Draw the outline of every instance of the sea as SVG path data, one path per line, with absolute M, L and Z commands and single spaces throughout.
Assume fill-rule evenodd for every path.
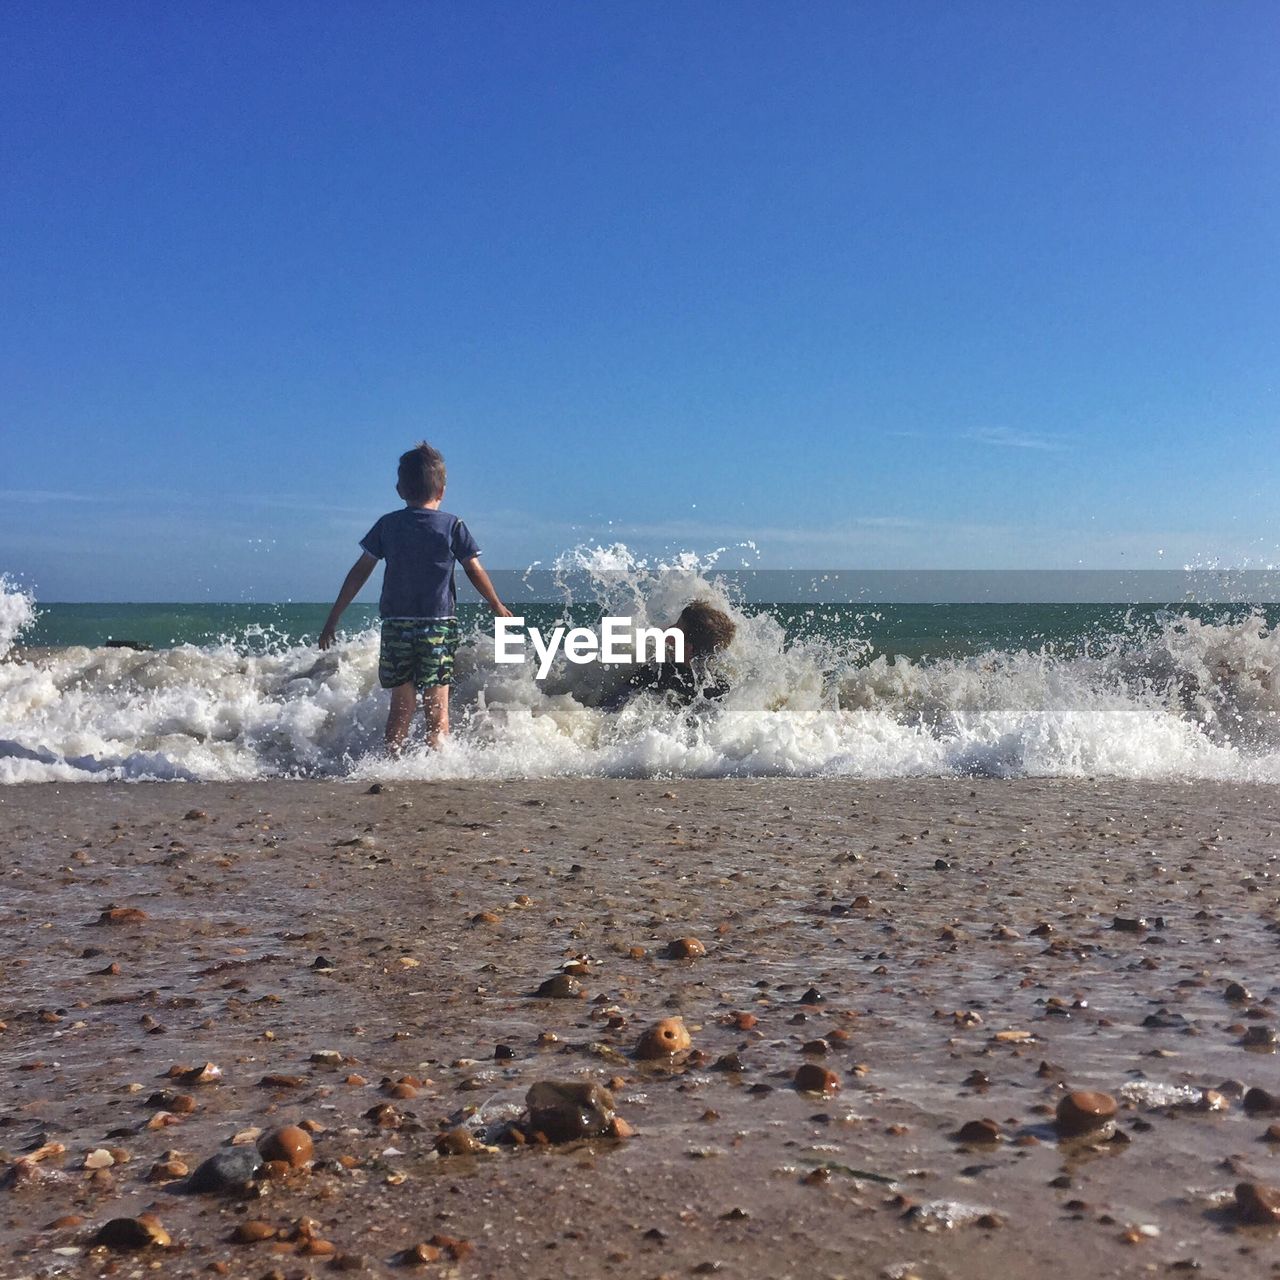
M 305 778 L 431 778 L 843 776 L 853 778 L 928 776 L 1280 780 L 1280 609 L 1251 601 L 874 599 L 877 583 L 862 583 L 855 599 L 764 600 L 694 563 L 656 570 L 631 560 L 620 573 L 615 558 L 608 573 L 585 572 L 561 598 L 519 604 L 528 626 L 595 625 L 604 614 L 631 616 L 638 625 L 668 624 L 690 598 L 709 597 L 735 617 L 737 637 L 719 661 L 727 695 L 688 704 L 653 693 L 624 694 L 627 666 L 557 661 L 545 680 L 535 679 L 535 664 L 496 665 L 490 614 L 480 604 L 463 604 L 452 703 L 453 735 L 439 751 L 418 744 L 394 761 L 380 750 L 388 696 L 377 684 L 377 608 L 360 604 L 347 611 L 338 645 L 323 653 L 315 644 L 328 603 L 152 604 L 43 603 L 11 578 L 0 578 L 0 783 Z

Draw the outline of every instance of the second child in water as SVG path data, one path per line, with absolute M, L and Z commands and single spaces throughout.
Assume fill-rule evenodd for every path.
M 369 578 L 379 559 L 386 562 L 380 602 L 381 628 L 379 683 L 392 693 L 386 730 L 388 752 L 398 754 L 406 741 L 421 694 L 429 744 L 434 748 L 449 731 L 449 697 L 458 632 L 454 567 L 459 563 L 475 588 L 499 617 L 510 617 L 479 560 L 480 549 L 462 519 L 439 509 L 445 492 L 446 473 L 443 455 L 424 442 L 400 457 L 396 489 L 406 506 L 381 517 L 361 541 L 362 554 L 347 574 L 318 641 L 322 650 L 332 646 L 341 616 Z

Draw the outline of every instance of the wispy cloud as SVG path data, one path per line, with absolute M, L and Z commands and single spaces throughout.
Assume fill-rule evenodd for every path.
M 1059 437 L 1003 427 L 985 427 L 966 433 L 964 438 L 973 442 L 994 447 L 1057 452 L 1067 449 L 1066 443 Z
M 34 504 L 47 504 L 63 502 L 83 502 L 92 501 L 92 496 L 70 492 L 35 489 L 0 489 L 0 502 Z

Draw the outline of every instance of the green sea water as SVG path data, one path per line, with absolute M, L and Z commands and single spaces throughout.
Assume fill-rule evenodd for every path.
M 841 645 L 860 640 L 868 657 L 886 653 L 912 659 L 962 657 L 986 652 L 1049 651 L 1074 652 L 1111 642 L 1118 635 L 1135 636 L 1157 628 L 1173 614 L 1226 622 L 1255 611 L 1274 624 L 1280 616 L 1280 607 L 1252 608 L 1237 605 L 985 604 L 800 605 L 755 603 L 743 606 L 745 613 L 767 613 L 778 621 L 789 640 L 821 636 Z M 94 603 L 39 604 L 35 624 L 22 633 L 21 644 L 29 648 L 131 644 L 156 649 L 227 644 L 242 652 L 260 652 L 316 639 L 327 615 L 328 603 L 289 603 L 270 604 Z M 575 626 L 597 623 L 601 611 L 593 606 L 530 604 L 522 609 L 529 625 L 546 628 L 567 617 Z M 377 606 L 356 603 L 344 615 L 343 629 L 352 634 L 377 625 Z M 458 611 L 464 631 L 489 626 L 489 611 L 481 605 L 461 604 Z

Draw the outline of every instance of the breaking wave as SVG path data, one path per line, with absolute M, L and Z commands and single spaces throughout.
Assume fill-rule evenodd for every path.
M 1078 649 L 996 650 L 962 658 L 873 657 L 865 637 L 826 638 L 789 633 L 774 610 L 730 602 L 696 559 L 651 568 L 616 547 L 578 552 L 564 563 L 598 581 L 595 604 L 643 623 L 669 622 L 692 597 L 710 597 L 734 614 L 739 633 L 722 661 L 731 691 L 720 701 L 683 706 L 646 693 L 617 704 L 625 669 L 558 662 L 548 680 L 535 681 L 532 665 L 496 666 L 488 629 L 468 635 L 459 651 L 453 697 L 454 737 L 437 753 L 418 749 L 393 762 L 378 754 L 388 695 L 377 687 L 377 630 L 349 635 L 325 654 L 313 645 L 282 640 L 264 650 L 235 638 L 152 651 L 77 646 L 23 651 L 16 646 L 37 613 L 33 597 L 0 578 L 0 782 L 130 779 L 236 780 L 296 776 L 407 778 L 596 776 L 1082 776 L 1280 780 L 1280 635 L 1260 613 L 1215 620 L 1170 611 L 1146 627 L 1095 637 Z

